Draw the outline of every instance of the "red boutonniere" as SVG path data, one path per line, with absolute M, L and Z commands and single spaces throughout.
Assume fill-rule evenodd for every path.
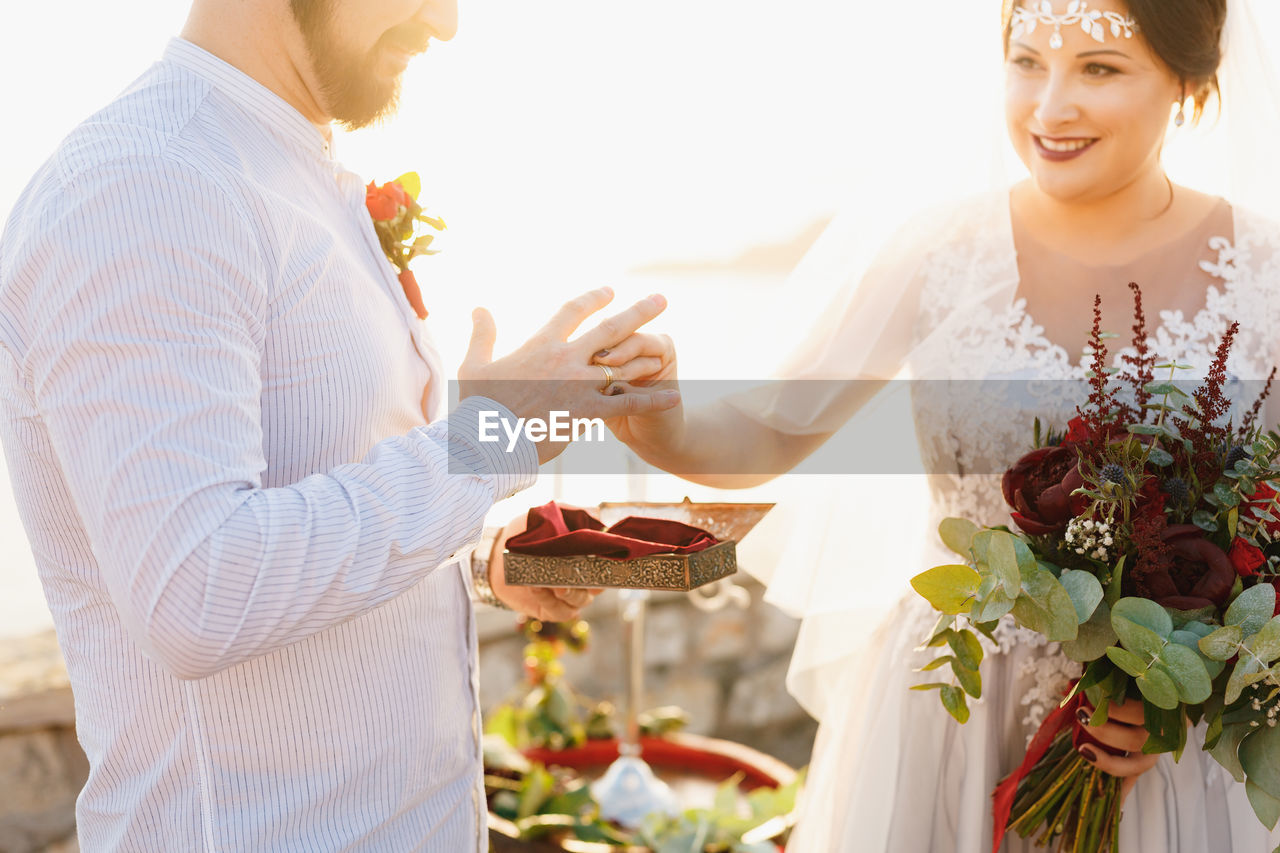
M 419 222 L 441 231 L 447 229 L 443 219 L 425 215 L 416 200 L 420 190 L 420 177 L 412 171 L 380 186 L 371 181 L 366 189 L 366 206 L 372 218 L 379 241 L 387 257 L 399 272 L 398 277 L 410 304 L 420 320 L 429 316 L 421 297 L 421 290 L 408 264 L 419 255 L 432 255 L 438 252 L 429 248 L 434 238 L 433 234 L 415 234 Z

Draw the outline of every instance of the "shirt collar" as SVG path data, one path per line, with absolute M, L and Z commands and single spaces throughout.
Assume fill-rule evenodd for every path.
M 264 123 L 284 138 L 328 159 L 333 159 L 333 143 L 321 131 L 292 106 L 269 89 L 239 69 L 189 41 L 175 36 L 169 42 L 163 55 L 164 61 L 185 69 L 208 81 L 251 114 L 262 119 Z

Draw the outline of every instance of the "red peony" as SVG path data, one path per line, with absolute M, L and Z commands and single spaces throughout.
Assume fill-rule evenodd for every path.
M 1011 516 L 1020 529 L 1031 535 L 1046 535 L 1061 532 L 1070 519 L 1082 511 L 1088 504 L 1087 498 L 1071 494 L 1085 483 L 1078 469 L 1076 450 L 1067 446 L 1039 448 L 1024 456 L 1003 475 L 1002 486 L 1004 498 L 1013 510 Z
M 1235 537 L 1228 552 L 1228 556 L 1240 577 L 1251 577 L 1256 576 L 1260 567 L 1266 563 L 1266 557 L 1262 550 L 1258 548 L 1243 537 Z
M 1151 573 L 1144 577 L 1144 582 L 1156 594 L 1152 596 L 1159 604 L 1176 609 L 1189 610 L 1210 606 L 1225 606 L 1237 575 L 1236 566 L 1223 550 L 1204 537 L 1204 531 L 1192 524 L 1172 525 L 1165 530 L 1162 538 L 1172 554 L 1172 565 L 1163 578 Z

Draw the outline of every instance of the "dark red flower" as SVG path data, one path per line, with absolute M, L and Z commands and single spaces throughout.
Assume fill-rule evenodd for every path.
M 1143 580 L 1159 604 L 1177 609 L 1190 610 L 1208 606 L 1224 606 L 1238 574 L 1234 563 L 1221 548 L 1204 537 L 1204 531 L 1192 524 L 1168 526 L 1162 537 L 1172 555 L 1172 565 L 1163 577 L 1154 573 L 1146 575 Z
M 1068 421 L 1068 428 L 1064 438 L 1064 442 L 1071 443 L 1081 443 L 1085 441 L 1089 438 L 1089 428 L 1082 417 L 1078 416 Z
M 1089 500 L 1081 496 L 1073 496 L 1072 492 L 1084 485 L 1084 481 L 1078 470 L 1077 454 L 1074 448 L 1059 446 L 1037 449 L 1027 454 L 1005 473 L 1002 480 L 1002 489 L 1005 500 L 1013 510 L 1011 514 L 1017 526 L 1030 535 L 1045 535 L 1060 532 L 1071 518 L 1083 511 Z
M 1251 577 L 1256 576 L 1260 567 L 1266 563 L 1266 557 L 1262 550 L 1258 548 L 1243 537 L 1235 537 L 1228 552 L 1228 556 L 1240 577 Z

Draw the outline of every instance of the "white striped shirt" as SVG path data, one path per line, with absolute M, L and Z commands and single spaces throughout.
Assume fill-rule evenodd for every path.
M 15 207 L 0 245 L 0 423 L 16 495 L 73 682 L 79 735 L 92 767 L 76 813 L 85 851 L 485 850 L 472 611 L 457 557 L 474 544 L 491 503 L 533 483 L 537 454 L 527 439 L 511 454 L 476 440 L 478 410 L 498 405 L 475 397 L 440 422 L 446 392 L 439 358 L 380 249 L 364 204 L 363 181 L 334 162 L 323 134 L 268 89 L 189 42 L 174 40 L 161 60 L 115 101 L 74 131 L 38 173 Z

